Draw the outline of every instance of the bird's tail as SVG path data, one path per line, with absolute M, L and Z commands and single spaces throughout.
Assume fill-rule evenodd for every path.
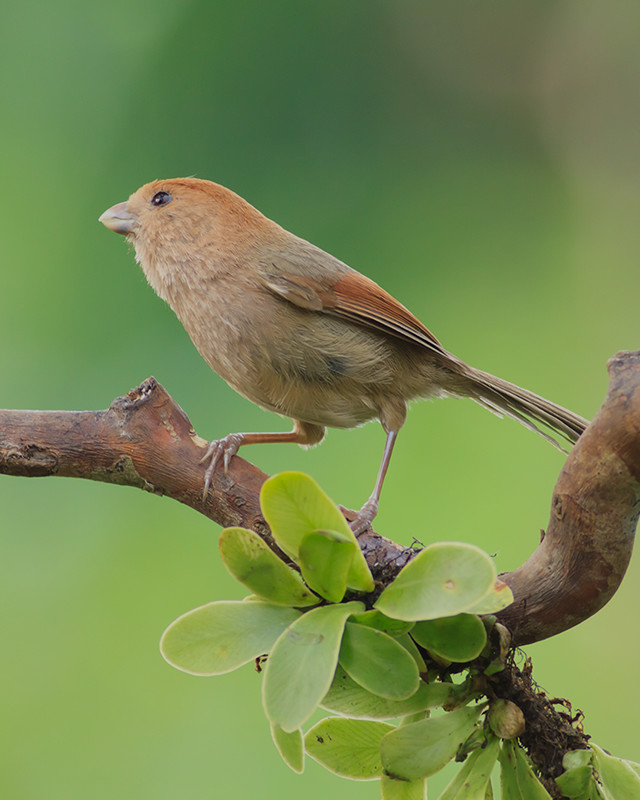
M 526 427 L 540 434 L 562 451 L 566 452 L 553 436 L 537 426 L 541 425 L 572 443 L 576 442 L 588 424 L 587 420 L 560 406 L 545 399 L 538 395 L 499 378 L 471 367 L 466 367 L 464 376 L 471 380 L 473 390 L 471 396 L 478 403 L 499 416 L 507 415 L 517 420 Z

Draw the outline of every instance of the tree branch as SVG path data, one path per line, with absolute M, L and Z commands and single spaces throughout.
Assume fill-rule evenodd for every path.
M 502 623 L 512 630 L 516 644 L 526 644 L 549 637 L 576 625 L 601 609 L 616 592 L 624 576 L 631 556 L 640 506 L 640 352 L 619 353 L 608 362 L 610 380 L 609 391 L 598 413 L 572 450 L 560 474 L 553 493 L 549 526 L 538 548 L 521 567 L 500 577 L 512 588 L 516 602 L 499 614 Z
M 640 353 L 624 353 L 609 361 L 611 384 L 604 404 L 567 459 L 554 491 L 551 519 L 546 535 L 534 554 L 519 568 L 500 577 L 512 588 L 516 602 L 500 614 L 501 621 L 511 630 L 515 645 L 538 641 L 580 623 L 598 610 L 615 594 L 629 563 L 640 505 Z M 0 473 L 30 477 L 53 475 L 84 478 L 140 488 L 183 502 L 223 526 L 239 525 L 256 531 L 277 550 L 259 507 L 259 490 L 267 475 L 239 456 L 233 458 L 228 473 L 218 470 L 206 499 L 202 497 L 204 466 L 199 463 L 207 443 L 196 435 L 186 415 L 154 378 L 149 378 L 125 396 L 117 398 L 107 410 L 90 412 L 0 411 Z M 358 539 L 376 580 L 386 586 L 415 552 L 367 531 Z

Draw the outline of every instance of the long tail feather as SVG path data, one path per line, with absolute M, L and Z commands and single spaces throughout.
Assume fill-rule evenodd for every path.
M 473 399 L 481 405 L 500 416 L 507 415 L 515 419 L 528 428 L 537 432 L 561 450 L 565 451 L 556 440 L 537 425 L 544 426 L 572 443 L 576 441 L 588 425 L 588 420 L 542 397 L 490 374 L 468 367 L 464 375 L 472 381 L 474 391 Z

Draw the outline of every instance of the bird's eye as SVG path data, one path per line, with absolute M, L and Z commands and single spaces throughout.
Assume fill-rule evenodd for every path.
M 171 202 L 173 198 L 172 195 L 165 191 L 159 191 L 153 196 L 151 201 L 152 205 L 157 206 L 162 206 L 167 204 Z

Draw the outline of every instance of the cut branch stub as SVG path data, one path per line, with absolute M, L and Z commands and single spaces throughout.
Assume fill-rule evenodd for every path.
M 161 495 L 167 495 L 190 506 L 224 526 L 240 525 L 264 532 L 268 530 L 259 508 L 259 490 L 267 475 L 241 458 L 234 458 L 227 474 L 219 469 L 213 486 L 204 500 L 202 494 L 205 467 L 200 462 L 207 443 L 195 434 L 187 416 L 160 384 L 152 377 L 124 396 L 116 398 L 108 409 L 99 411 L 0 411 L 0 473 L 30 477 L 50 476 L 77 477 L 136 487 Z

